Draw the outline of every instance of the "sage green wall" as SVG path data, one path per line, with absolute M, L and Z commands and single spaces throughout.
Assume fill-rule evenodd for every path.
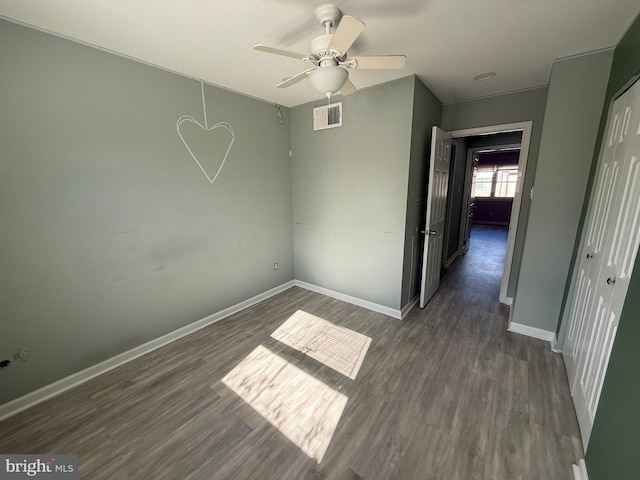
M 290 109 L 292 158 L 293 223 L 295 279 L 394 309 L 400 309 L 403 272 L 403 259 L 414 90 L 414 77 L 406 78 L 361 90 L 351 95 L 333 99 L 343 102 L 343 127 L 313 132 L 312 108 L 327 103 L 323 100 Z
M 640 474 L 640 456 L 637 449 L 640 444 L 640 383 L 637 376 L 640 371 L 640 255 L 636 260 L 626 299 L 620 319 L 586 456 L 587 467 L 590 480 L 636 480 Z M 637 17 L 615 50 L 607 91 L 606 101 L 602 113 L 597 145 L 595 151 L 596 160 L 599 152 L 610 101 L 619 90 L 636 75 L 640 73 L 640 17 Z
M 413 77 L 415 82 L 414 89 L 410 159 L 408 178 L 408 190 L 406 202 L 406 217 L 401 306 L 404 307 L 419 294 L 420 285 L 423 236 L 420 232 L 424 226 L 426 210 L 426 197 L 431 131 L 434 125 L 440 126 L 442 105 L 437 98 L 417 77 Z
M 526 121 L 533 121 L 526 175 L 523 181 L 523 192 L 520 213 L 518 223 L 518 233 L 515 239 L 512 266 L 507 293 L 508 297 L 514 298 L 519 274 L 521 258 L 526 234 L 530 202 L 529 193 L 533 185 L 542 129 L 547 92 L 546 86 L 529 90 L 451 104 L 444 105 L 442 121 L 443 129 L 448 131 Z
M 188 113 L 203 122 L 200 82 L 11 23 L 0 20 L 0 146 L 0 204 L 2 268 L 0 283 L 0 359 L 9 358 L 18 346 L 32 352 L 27 363 L 16 362 L 0 374 L 0 404 L 5 402 L 293 279 L 288 110 L 283 108 L 284 123 L 280 124 L 273 105 L 209 86 L 205 87 L 209 123 L 230 122 L 236 138 L 219 178 L 212 186 L 189 156 L 176 133 L 176 119 Z M 278 262 L 281 268 L 274 272 L 272 263 Z
M 537 328 L 555 333 L 558 325 L 565 284 L 569 269 L 584 197 L 613 55 L 612 49 L 554 62 L 550 80 L 541 141 L 534 183 L 534 196 L 530 209 L 527 235 L 524 247 L 516 297 L 512 315 L 512 322 Z

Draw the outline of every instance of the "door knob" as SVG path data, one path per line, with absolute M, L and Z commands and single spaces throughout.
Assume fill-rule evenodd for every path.
M 434 230 L 424 230 L 420 232 L 423 234 L 434 235 L 435 235 L 438 233 Z
M 614 278 L 616 277 L 609 277 L 606 281 L 608 285 L 612 285 L 615 284 L 616 279 Z
M 589 253 L 586 256 L 587 259 L 592 259 L 594 255 L 595 254 Z

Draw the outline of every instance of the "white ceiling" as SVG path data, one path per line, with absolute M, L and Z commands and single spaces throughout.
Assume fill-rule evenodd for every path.
M 367 25 L 348 54 L 405 54 L 409 59 L 402 70 L 350 70 L 350 78 L 359 89 L 415 73 L 443 103 L 447 103 L 539 86 L 547 84 L 553 60 L 590 51 L 615 46 L 640 10 L 639 0 L 335 0 L 344 13 L 357 17 Z M 285 106 L 293 106 L 323 98 L 306 80 L 286 89 L 274 88 L 280 81 L 309 67 L 309 63 L 254 51 L 252 46 L 259 42 L 278 48 L 308 53 L 310 39 L 324 32 L 314 15 L 315 8 L 327 1 L 293 0 L 1 0 L 0 15 L 52 32 L 113 51 L 226 88 Z M 498 73 L 494 79 L 483 82 L 472 81 L 474 75 L 490 71 Z

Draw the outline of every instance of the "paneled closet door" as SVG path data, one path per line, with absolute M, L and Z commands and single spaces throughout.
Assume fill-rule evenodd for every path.
M 584 235 L 582 252 L 577 274 L 576 288 L 570 312 L 568 333 L 563 352 L 581 431 L 583 443 L 586 448 L 593 424 L 618 323 L 640 239 L 639 213 L 640 207 L 640 81 L 615 101 L 610 117 L 591 203 Z
M 624 102 L 619 98 L 614 104 L 607 126 L 603 148 L 593 189 L 585 228 L 583 232 L 582 246 L 580 260 L 577 264 L 578 271 L 574 295 L 569 317 L 569 324 L 563 350 L 570 384 L 573 388 L 578 363 L 585 354 L 585 338 L 590 326 L 591 314 L 590 310 L 593 302 L 594 285 L 597 281 L 601 261 L 605 235 L 609 227 L 613 198 L 618 188 L 620 176 L 620 162 L 615 155 L 624 112 Z

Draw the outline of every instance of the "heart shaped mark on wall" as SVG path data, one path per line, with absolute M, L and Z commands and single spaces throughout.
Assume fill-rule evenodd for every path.
M 225 122 L 219 122 L 209 127 L 203 125 L 190 115 L 182 115 L 178 120 L 176 126 L 178 135 L 187 150 L 193 159 L 205 175 L 212 185 L 223 168 L 235 139 L 235 135 L 233 129 L 229 123 Z M 185 138 L 185 135 L 189 139 L 189 144 Z

